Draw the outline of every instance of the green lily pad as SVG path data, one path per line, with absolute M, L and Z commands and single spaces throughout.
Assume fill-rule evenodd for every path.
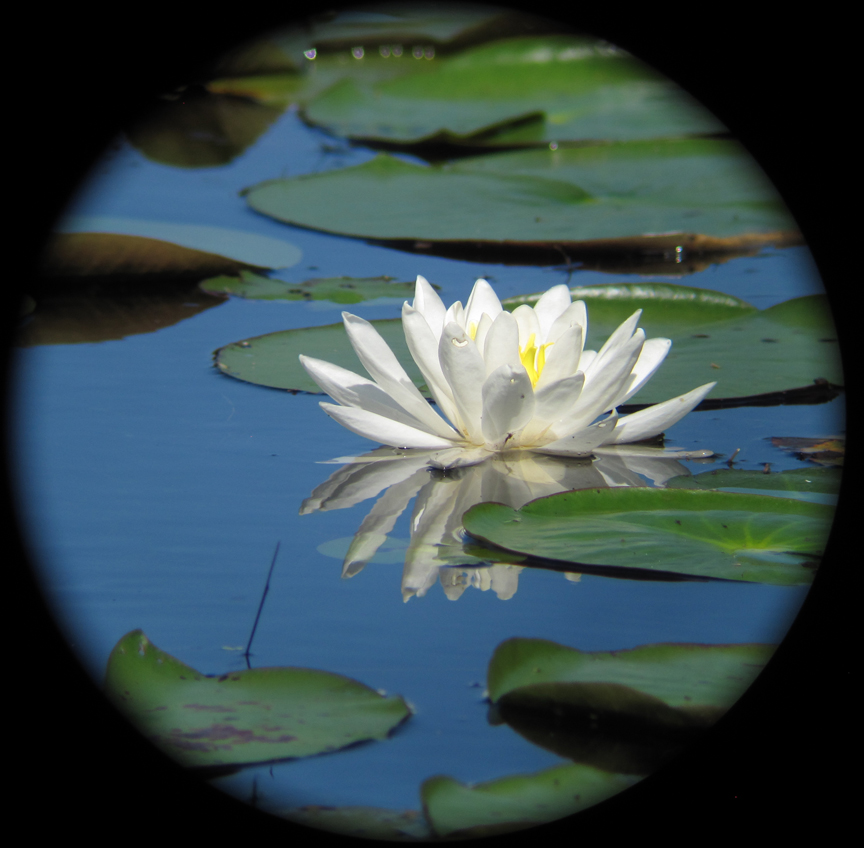
M 604 772 L 585 765 L 569 764 L 551 768 L 535 774 L 515 775 L 474 785 L 463 784 L 450 777 L 438 776 L 427 779 L 420 788 L 424 811 L 434 833 L 439 837 L 474 838 L 497 835 L 524 829 L 568 816 L 594 805 L 628 788 L 635 782 L 633 778 Z
M 337 135 L 369 141 L 409 144 L 436 140 L 486 146 L 524 144 L 546 145 L 566 140 L 632 140 L 725 132 L 725 128 L 672 82 L 658 75 L 626 52 L 594 38 L 559 36 L 513 38 L 482 45 L 431 63 L 415 63 L 408 73 L 391 80 L 369 83 L 347 78 L 310 101 L 303 117 Z M 537 118 L 525 126 L 526 117 Z
M 648 283 L 641 285 L 613 285 L 571 289 L 574 298 L 586 301 L 589 317 L 588 348 L 598 349 L 611 332 L 637 309 L 644 310 L 640 323 L 648 337 L 665 336 L 674 341 L 669 355 L 649 382 L 634 397 L 633 402 L 656 403 L 683 394 L 699 385 L 716 380 L 710 399 L 736 398 L 797 388 L 820 378 L 839 384 L 844 380 L 836 345 L 823 340 L 835 336 L 826 298 L 820 295 L 796 299 L 760 312 L 747 303 L 724 294 L 669 284 Z M 318 387 L 299 364 L 300 353 L 328 361 L 363 374 L 341 323 L 318 327 L 283 331 L 229 344 L 215 352 L 215 364 L 226 374 L 248 382 L 293 391 L 319 392 Z M 407 349 L 399 319 L 372 322 L 396 354 L 413 381 L 424 391 L 424 382 Z M 534 295 L 505 302 L 508 309 L 532 300 Z
M 295 265 L 302 257 L 302 251 L 290 243 L 249 232 L 215 227 L 102 216 L 80 216 L 66 219 L 43 255 L 43 274 L 56 277 L 136 277 L 157 275 L 176 278 L 194 278 L 198 280 L 221 273 L 238 273 L 243 269 L 285 268 Z
M 370 278 L 337 277 L 308 280 L 298 284 L 270 278 L 244 270 L 239 276 L 221 276 L 202 281 L 198 287 L 210 294 L 232 295 L 250 299 L 269 300 L 317 300 L 348 305 L 383 297 L 409 298 L 413 296 L 415 286 L 414 282 L 396 282 L 393 278 L 385 276 Z
M 489 248 L 555 244 L 565 251 L 593 244 L 650 246 L 674 233 L 672 244 L 689 244 L 687 234 L 700 234 L 699 250 L 738 249 L 750 243 L 772 243 L 796 228 L 778 195 L 737 142 L 717 139 L 681 139 L 608 144 L 567 149 L 518 151 L 434 166 L 411 164 L 383 153 L 358 166 L 261 183 L 246 190 L 247 201 L 254 210 L 291 224 L 364 239 L 405 242 L 418 241 L 429 247 L 441 242 Z
M 838 467 L 792 469 L 776 473 L 731 468 L 708 471 L 697 475 L 676 477 L 667 481 L 665 487 L 671 489 L 703 489 L 722 490 L 726 489 L 768 491 L 808 494 L 838 494 L 840 485 L 841 471 Z
M 498 645 L 488 669 L 488 689 L 500 718 L 531 742 L 565 757 L 609 771 L 646 775 L 662 765 L 687 742 L 716 722 L 749 686 L 773 654 L 774 645 L 719 645 L 655 644 L 618 652 L 583 652 L 544 640 L 515 638 Z
M 543 639 L 513 638 L 501 643 L 495 650 L 487 671 L 487 684 L 490 700 L 494 703 L 509 693 L 534 685 L 567 683 L 586 684 L 600 683 L 621 686 L 657 699 L 670 708 L 691 710 L 708 709 L 726 710 L 738 699 L 761 671 L 775 650 L 775 646 L 758 644 L 722 645 L 678 644 L 651 644 L 628 650 L 608 652 L 585 652 Z
M 536 499 L 518 510 L 496 503 L 477 504 L 462 516 L 466 531 L 483 542 L 510 551 L 566 562 L 670 572 L 694 576 L 788 585 L 809 583 L 827 539 L 834 511 L 831 506 L 762 495 L 639 488 L 583 489 Z
M 321 830 L 352 837 L 390 841 L 430 841 L 433 836 L 423 814 L 415 810 L 395 810 L 383 808 L 356 806 L 333 807 L 329 806 L 309 805 L 279 813 L 280 816 L 296 823 Z
M 150 741 L 185 766 L 206 767 L 255 763 L 308 756 L 334 751 L 362 741 L 383 739 L 411 714 L 401 696 L 383 696 L 359 682 L 337 674 L 306 668 L 265 668 L 225 673 L 218 677 L 204 675 L 154 646 L 140 629 L 123 636 L 109 656 L 105 685 L 106 693 Z

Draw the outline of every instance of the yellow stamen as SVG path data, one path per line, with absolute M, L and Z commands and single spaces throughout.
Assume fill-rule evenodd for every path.
M 535 343 L 535 336 L 532 332 L 525 347 L 520 349 L 520 360 L 523 366 L 526 370 L 533 386 L 535 388 L 545 365 L 546 349 L 555 343 L 551 342 L 542 345 L 538 348 Z

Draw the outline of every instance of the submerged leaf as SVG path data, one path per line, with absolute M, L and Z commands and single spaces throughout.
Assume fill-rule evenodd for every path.
M 42 274 L 50 277 L 129 278 L 148 276 L 201 279 L 221 273 L 237 273 L 242 269 L 284 268 L 297 264 L 302 256 L 300 249 L 287 242 L 245 231 L 215 227 L 102 216 L 72 217 L 63 222 L 63 231 L 55 235 L 44 254 Z
M 460 783 L 451 777 L 438 776 L 427 779 L 420 788 L 424 811 L 435 834 L 443 838 L 477 838 L 513 832 L 562 818 L 594 805 L 630 787 L 635 781 L 623 775 L 611 774 L 583 765 L 569 764 L 555 767 L 535 774 L 514 775 L 474 785 Z
M 478 504 L 463 515 L 465 530 L 483 543 L 530 556 L 578 564 L 674 573 L 695 576 L 789 585 L 809 583 L 826 542 L 834 512 L 833 507 L 784 498 L 693 490 L 612 488 L 568 492 L 535 500 L 518 510 L 495 503 Z
M 740 697 L 773 654 L 773 645 L 722 645 L 656 644 L 617 652 L 584 652 L 541 639 L 512 638 L 498 645 L 488 669 L 488 690 L 499 717 L 531 742 L 566 757 L 610 771 L 646 775 L 662 765 L 686 743 L 715 722 Z
M 204 675 L 154 646 L 139 629 L 121 638 L 109 657 L 105 685 L 106 692 L 122 712 L 161 750 L 184 765 L 198 767 L 236 765 L 308 756 L 334 751 L 362 741 L 382 739 L 409 716 L 410 710 L 400 696 L 384 696 L 351 678 L 313 669 L 282 667 L 229 672 L 218 677 Z

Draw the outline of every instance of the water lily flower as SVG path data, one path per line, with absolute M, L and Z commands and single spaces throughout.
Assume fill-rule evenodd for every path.
M 588 456 L 604 447 L 639 441 L 658 435 L 693 409 L 716 384 L 711 382 L 675 398 L 622 417 L 615 410 L 637 392 L 656 371 L 671 347 L 670 339 L 646 339 L 644 331 L 636 328 L 642 310 L 638 310 L 616 329 L 599 351 L 584 350 L 588 319 L 585 303 L 572 301 L 568 286 L 557 285 L 542 295 L 533 307 L 524 303 L 508 313 L 487 281 L 478 279 L 464 308 L 460 301 L 447 308 L 424 277 L 418 275 L 413 303 L 403 305 L 402 322 L 408 347 L 437 406 L 447 419 L 436 413 L 410 379 L 387 344 L 370 323 L 345 311 L 342 318 L 352 346 L 372 380 L 333 364 L 301 355 L 299 360 L 321 389 L 337 402 L 319 404 L 334 420 L 357 434 L 391 447 L 436 451 L 428 462 L 443 469 L 483 462 L 490 454 L 517 449 L 561 456 Z

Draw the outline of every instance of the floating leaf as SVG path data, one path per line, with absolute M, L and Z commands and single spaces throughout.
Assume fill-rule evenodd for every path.
M 676 644 L 651 644 L 628 650 L 605 652 L 585 652 L 543 639 L 512 638 L 502 642 L 496 649 L 488 667 L 487 684 L 490 699 L 494 704 L 506 694 L 523 687 L 553 683 L 599 683 L 612 684 L 636 690 L 661 701 L 670 708 L 716 709 L 725 710 L 737 700 L 760 672 L 774 651 L 774 646 L 754 644 L 728 645 Z
M 270 387 L 296 391 L 321 392 L 300 364 L 298 357 L 303 354 L 337 364 L 355 371 L 362 369 L 348 340 L 343 323 L 267 334 L 228 345 L 217 350 L 214 354 L 215 364 L 222 372 L 238 379 Z M 425 390 L 422 375 L 410 355 L 399 318 L 372 322 L 406 369 L 409 377 Z
M 839 438 L 811 438 L 789 437 L 774 437 L 770 440 L 774 446 L 782 449 L 794 451 L 797 458 L 803 460 L 829 466 L 843 466 L 845 451 L 845 439 Z
M 281 816 L 289 820 L 306 826 L 347 836 L 369 839 L 392 841 L 428 841 L 432 839 L 432 834 L 424 817 L 418 810 L 394 810 L 374 807 L 352 806 L 341 807 L 310 805 L 285 811 Z
M 358 166 L 266 182 L 245 191 L 251 208 L 287 223 L 353 237 L 394 242 L 428 251 L 437 242 L 481 248 L 556 245 L 564 254 L 591 245 L 611 248 L 675 249 L 676 244 L 690 250 L 719 251 L 792 239 L 795 227 L 779 197 L 743 149 L 731 140 L 685 139 L 599 145 L 553 151 L 535 150 L 500 154 L 435 166 L 416 165 L 384 154 Z
M 97 216 L 68 218 L 63 224 L 63 231 L 55 235 L 45 252 L 43 274 L 54 277 L 121 277 L 158 276 L 201 279 L 221 273 L 238 273 L 241 269 L 285 268 L 300 262 L 301 250 L 287 242 L 249 232 L 215 227 Z
M 836 494 L 839 490 L 841 475 L 840 470 L 835 468 L 810 468 L 792 469 L 776 473 L 729 468 L 712 470 L 697 475 L 676 477 L 666 481 L 665 488 L 678 489 L 743 489 L 797 493 L 809 493 Z
M 199 285 L 206 293 L 238 296 L 244 298 L 266 300 L 318 300 L 341 304 L 354 304 L 373 299 L 387 297 L 408 298 L 413 297 L 415 284 L 411 282 L 395 282 L 393 278 L 385 276 L 369 278 L 335 277 L 308 280 L 298 284 L 270 278 L 244 270 L 239 276 L 221 276 L 202 281 Z
M 634 783 L 633 779 L 622 775 L 610 774 L 584 765 L 570 764 L 555 767 L 535 774 L 516 775 L 469 786 L 444 775 L 425 780 L 420 790 L 424 811 L 435 834 L 440 837 L 473 838 L 496 835 L 524 829 L 574 814 L 626 789 Z
M 725 128 L 672 82 L 658 75 L 626 52 L 593 38 L 562 36 L 539 38 L 535 36 L 501 40 L 472 48 L 457 55 L 415 66 L 395 79 L 363 83 L 355 79 L 345 79 L 311 101 L 303 113 L 307 120 L 339 135 L 361 140 L 406 144 L 434 141 L 488 146 L 522 144 L 546 145 L 563 140 L 627 140 L 725 132 Z M 525 126 L 526 117 L 537 118 Z
M 126 128 L 126 135 L 131 145 L 152 161 L 176 167 L 192 168 L 215 167 L 229 163 L 249 148 L 274 123 L 283 109 L 231 96 L 224 96 L 197 89 L 187 89 L 171 99 L 161 101 L 158 106 L 147 114 L 146 118 Z
M 308 756 L 333 751 L 365 740 L 382 739 L 409 716 L 410 710 L 400 696 L 385 697 L 356 680 L 323 671 L 301 668 L 266 668 L 232 672 L 216 677 L 204 675 L 154 646 L 139 629 L 121 638 L 109 657 L 105 686 L 108 695 L 148 739 L 173 758 L 187 766 L 203 767 L 244 764 Z
M 715 722 L 740 697 L 773 654 L 773 645 L 717 645 L 655 644 L 618 652 L 583 652 L 544 640 L 516 638 L 503 642 L 495 651 L 488 670 L 488 690 L 500 717 L 531 742 L 566 757 L 610 771 L 647 775 L 669 759 L 686 742 Z
M 637 309 L 644 309 L 640 323 L 648 337 L 663 336 L 672 338 L 672 349 L 663 364 L 632 401 L 650 405 L 682 394 L 703 383 L 718 382 L 708 399 L 738 398 L 792 389 L 820 378 L 842 384 L 841 364 L 835 347 L 821 341 L 825 334 L 834 332 L 825 296 L 799 298 L 760 312 L 744 302 L 724 294 L 674 285 L 650 283 L 639 285 L 614 285 L 572 289 L 573 298 L 586 301 L 589 315 L 588 347 L 597 350 L 611 332 Z M 304 354 L 329 361 L 362 374 L 362 370 L 341 324 L 284 331 L 230 344 L 215 351 L 215 363 L 224 373 L 249 382 L 294 391 L 320 391 L 299 363 L 298 356 Z M 423 380 L 408 351 L 399 319 L 372 322 L 390 345 L 412 379 L 423 390 Z M 505 305 L 511 309 L 533 297 L 510 299 Z M 762 341 L 769 333 L 772 343 Z
M 834 511 L 832 507 L 790 499 L 748 494 L 638 488 L 576 490 L 538 499 L 517 510 L 495 503 L 477 504 L 462 516 L 466 531 L 489 546 L 564 562 L 641 569 L 706 577 L 790 585 L 808 583 L 826 542 Z

